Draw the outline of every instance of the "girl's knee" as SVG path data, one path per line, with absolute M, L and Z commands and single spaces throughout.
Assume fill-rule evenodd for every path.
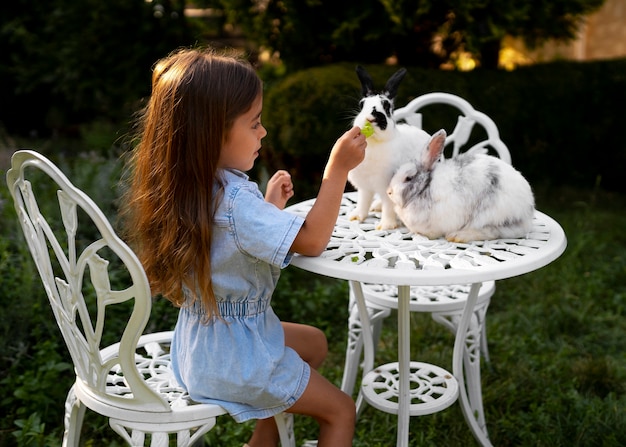
M 314 343 L 318 351 L 318 355 L 323 361 L 326 357 L 328 352 L 328 342 L 324 332 L 317 328 L 313 327 L 313 333 Z
M 354 423 L 356 422 L 356 405 L 352 397 L 342 392 L 343 395 L 342 400 L 342 413 L 344 413 L 346 418 Z
M 327 356 L 328 350 L 328 344 L 327 339 L 323 331 L 310 325 L 307 332 L 307 341 L 306 358 L 302 357 L 311 367 L 315 369 L 319 368 Z
M 301 357 L 305 361 L 314 369 L 317 369 L 325 359 L 328 351 L 328 345 L 326 337 L 323 331 L 315 327 L 307 325 L 290 323 L 282 323 L 285 330 L 285 339 L 286 345 L 294 349 Z
M 331 423 L 339 423 L 348 426 L 354 425 L 356 422 L 356 405 L 353 399 L 348 395 L 341 391 L 332 397 L 333 398 L 334 406 L 333 410 L 328 412 L 328 417 L 332 420 Z

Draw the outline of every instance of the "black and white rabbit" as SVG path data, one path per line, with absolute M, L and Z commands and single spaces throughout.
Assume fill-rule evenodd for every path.
M 473 150 L 449 159 L 441 159 L 446 136 L 445 130 L 440 130 L 432 136 L 422 157 L 401 166 L 390 182 L 387 195 L 395 204 L 397 214 L 409 230 L 432 239 L 444 236 L 447 240 L 455 242 L 523 237 L 531 230 L 534 211 L 534 197 L 530 186 L 525 178 L 511 166 L 498 158 L 486 154 L 486 150 Z
M 402 68 L 392 75 L 381 92 L 375 92 L 372 78 L 363 67 L 357 66 L 356 71 L 362 86 L 361 110 L 352 123 L 362 129 L 368 121 L 374 130 L 373 134 L 368 137 L 364 160 L 348 174 L 348 180 L 358 190 L 356 208 L 350 216 L 351 220 L 363 221 L 368 215 L 375 195 L 381 200 L 381 220 L 376 227 L 380 229 L 395 229 L 398 225 L 393 205 L 386 193 L 390 181 L 395 171 L 404 163 L 419 156 L 431 136 L 419 128 L 403 123 L 396 123 L 392 116 L 394 108 L 393 101 L 397 93 L 399 84 L 407 72 Z

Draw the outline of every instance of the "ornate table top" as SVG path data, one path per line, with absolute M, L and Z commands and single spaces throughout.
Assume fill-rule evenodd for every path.
M 308 271 L 336 278 L 372 283 L 380 283 L 396 285 L 439 285 L 473 283 L 506 278 L 523 274 L 540 268 L 552 262 L 562 254 L 566 246 L 566 238 L 563 230 L 557 222 L 539 211 L 535 212 L 533 229 L 525 238 L 453 243 L 444 239 L 430 240 L 420 235 L 411 234 L 404 226 L 393 230 L 375 230 L 380 216 L 373 212 L 363 223 L 347 218 L 356 204 L 356 193 L 345 193 L 336 225 L 326 250 L 318 257 L 294 256 L 291 264 Z M 305 216 L 315 202 L 311 199 L 288 207 L 286 211 Z

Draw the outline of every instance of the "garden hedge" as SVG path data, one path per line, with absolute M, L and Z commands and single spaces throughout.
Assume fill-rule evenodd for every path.
M 480 110 L 492 117 L 498 126 L 503 140 L 510 149 L 514 165 L 534 184 L 551 185 L 600 186 L 608 190 L 626 191 L 626 183 L 621 178 L 626 161 L 626 140 L 623 133 L 626 99 L 626 60 L 591 62 L 559 62 L 530 66 L 509 72 L 480 70 L 468 72 L 441 71 L 407 67 L 408 73 L 402 82 L 395 103 L 399 108 L 418 95 L 435 91 L 449 92 L 462 96 Z M 344 63 L 300 71 L 269 87 L 265 95 L 264 122 L 269 134 L 264 141 L 264 160 L 272 169 L 287 168 L 291 171 L 302 198 L 315 192 L 329 151 L 336 138 L 349 127 L 358 110 L 360 86 L 352 64 Z M 366 66 L 378 87 L 382 87 L 388 78 L 399 67 L 387 66 Z

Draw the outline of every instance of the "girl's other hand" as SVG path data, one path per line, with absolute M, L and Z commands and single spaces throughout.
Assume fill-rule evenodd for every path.
M 290 174 L 284 170 L 279 170 L 269 179 L 266 190 L 265 201 L 273 204 L 280 209 L 284 208 L 288 200 L 294 195 L 293 186 Z

